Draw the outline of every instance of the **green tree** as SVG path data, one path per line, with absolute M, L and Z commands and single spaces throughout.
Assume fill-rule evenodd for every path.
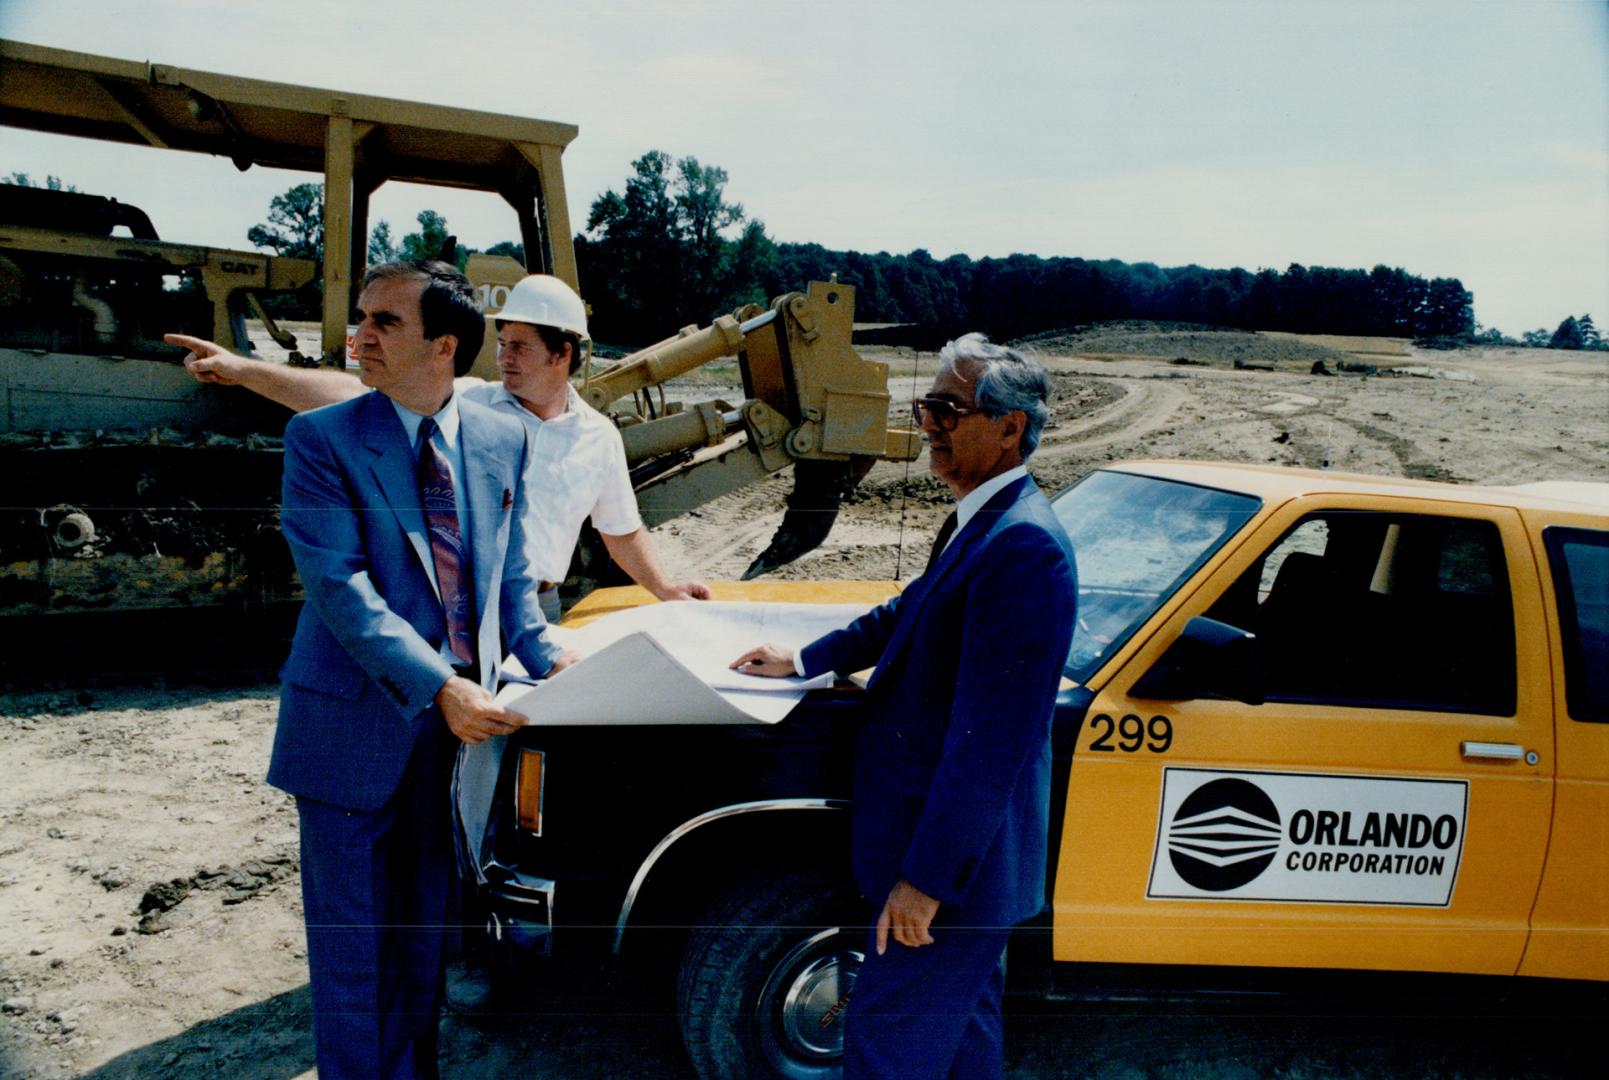
M 0 184 L 4 184 L 25 187 L 41 187 L 46 190 L 55 191 L 78 192 L 78 188 L 74 185 L 64 184 L 60 177 L 52 174 L 47 176 L 44 185 L 37 184 L 32 181 L 30 174 L 22 172 L 13 172 L 7 176 L 0 179 Z
M 684 294 L 697 313 L 712 315 L 725 291 L 723 256 L 727 245 L 721 232 L 745 220 L 742 204 L 726 202 L 723 195 L 729 176 L 723 167 L 701 165 L 696 158 L 689 156 L 678 161 L 674 192 L 674 200 L 685 249 L 684 262 L 687 277 L 683 287 Z
M 367 260 L 371 266 L 393 261 L 397 258 L 397 249 L 392 237 L 390 223 L 382 219 L 371 229 L 367 247 Z
M 324 235 L 324 189 L 322 183 L 302 183 L 294 186 L 271 200 L 267 221 L 250 227 L 247 234 L 248 241 L 259 248 L 272 249 L 277 255 L 316 260 L 322 260 Z
M 449 238 L 446 219 L 434 210 L 427 209 L 419 212 L 416 219 L 420 227 L 419 231 L 403 236 L 398 256 L 403 259 L 438 259 Z
M 1590 314 L 1584 314 L 1576 318 L 1577 327 L 1581 335 L 1583 343 L 1582 347 L 1588 349 L 1600 349 L 1605 347 L 1600 334 L 1594 323 Z
M 782 291 L 779 272 L 779 258 L 777 246 L 765 231 L 764 222 L 753 218 L 745 226 L 737 241 L 727 246 L 721 275 L 726 287 L 719 306 L 730 311 L 748 303 L 764 304 L 773 293 Z
M 496 256 L 500 255 L 512 257 L 523 265 L 525 261 L 524 247 L 522 242 L 508 241 L 501 241 L 486 249 L 485 254 Z
M 679 161 L 675 203 L 689 240 L 695 248 L 709 247 L 717 243 L 723 230 L 745 220 L 742 204 L 725 202 L 723 194 L 729 177 L 725 169 L 717 166 L 704 166 L 690 156 Z
M 762 229 L 743 240 L 729 241 L 722 233 L 745 220 L 742 206 L 725 200 L 726 171 L 688 156 L 679 161 L 656 149 L 635 160 L 623 191 L 608 190 L 593 202 L 586 225 L 589 236 L 577 237 L 577 258 L 599 332 L 623 341 L 641 341 L 662 336 L 668 328 L 714 317 L 734 295 L 748 298 L 761 289 L 752 275 L 765 274 L 767 242 Z
M 1536 348 L 1547 347 L 1551 338 L 1550 333 L 1544 328 L 1533 329 L 1522 333 L 1522 344 L 1527 347 Z
M 1467 337 L 1472 333 L 1474 325 L 1472 294 L 1464 288 L 1459 279 L 1437 278 L 1429 283 L 1414 330 L 1417 337 Z
M 1586 347 L 1583 333 L 1579 323 L 1573 316 L 1567 316 L 1554 332 L 1548 343 L 1548 348 L 1559 349 L 1582 349 Z
M 578 258 L 585 257 L 584 282 L 593 303 L 598 331 L 628 341 L 643 341 L 664 333 L 667 327 L 684 323 L 682 299 L 685 267 L 683 260 L 685 237 L 671 189 L 673 162 L 669 155 L 655 149 L 635 160 L 623 192 L 608 189 L 592 203 L 586 227 L 597 239 L 578 247 Z

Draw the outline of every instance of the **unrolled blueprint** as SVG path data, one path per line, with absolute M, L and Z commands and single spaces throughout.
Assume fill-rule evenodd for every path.
M 773 679 L 736 673 L 727 665 L 750 648 L 766 642 L 795 650 L 825 633 L 841 628 L 866 611 L 865 605 L 838 605 L 677 601 L 653 604 L 613 613 L 580 628 L 552 627 L 553 640 L 583 657 L 579 662 L 535 686 L 510 683 L 499 695 L 499 701 L 539 725 L 603 725 L 779 722 L 810 689 L 830 685 L 834 677 Z M 506 669 L 517 676 L 525 673 L 511 657 Z

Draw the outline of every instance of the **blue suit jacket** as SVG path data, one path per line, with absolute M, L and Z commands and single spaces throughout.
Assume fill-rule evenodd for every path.
M 855 753 L 852 859 L 858 884 L 866 898 L 879 905 L 901 877 L 951 908 L 950 916 L 977 925 L 1010 926 L 1039 912 L 1044 902 L 1050 772 L 1050 720 L 1075 621 L 1076 581 L 1071 543 L 1032 478 L 1024 478 L 1000 491 L 959 531 L 935 564 L 894 599 L 847 626 L 806 646 L 801 655 L 805 674 L 858 671 L 875 664 Z
M 394 793 L 415 743 L 428 726 L 445 724 L 432 699 L 454 670 L 440 654 L 446 623 L 425 563 L 432 558 L 417 484 L 415 452 L 388 397 L 371 393 L 294 417 L 286 429 L 281 522 L 307 597 L 282 674 L 281 705 L 268 781 L 294 795 L 359 810 L 376 810 Z M 533 674 L 547 671 L 560 651 L 546 636 L 534 579 L 528 574 L 524 533 L 526 432 L 519 420 L 460 399 L 464 490 L 482 685 L 494 687 L 504 641 Z

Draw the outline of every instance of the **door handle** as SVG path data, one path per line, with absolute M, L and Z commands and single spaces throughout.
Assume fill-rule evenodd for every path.
M 1461 755 L 1466 758 L 1493 760 L 1522 760 L 1526 756 L 1522 747 L 1516 744 L 1473 741 L 1466 741 L 1460 743 Z

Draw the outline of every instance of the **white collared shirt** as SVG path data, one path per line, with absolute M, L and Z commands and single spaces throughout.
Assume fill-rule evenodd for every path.
M 532 572 L 541 579 L 561 582 L 567 575 L 582 524 L 589 516 L 598 532 L 615 537 L 631 533 L 642 527 L 620 434 L 611 421 L 583 401 L 573 386 L 567 386 L 566 412 L 544 422 L 498 382 L 465 383 L 461 391 L 466 399 L 518 417 L 526 425 L 530 439 L 530 460 L 525 480 L 530 511 L 526 525 Z
M 955 531 L 946 542 L 946 550 L 974 516 L 999 492 L 1017 480 L 1027 476 L 1026 465 L 1019 465 L 989 479 L 970 492 L 961 500 L 956 509 L 957 523 Z

